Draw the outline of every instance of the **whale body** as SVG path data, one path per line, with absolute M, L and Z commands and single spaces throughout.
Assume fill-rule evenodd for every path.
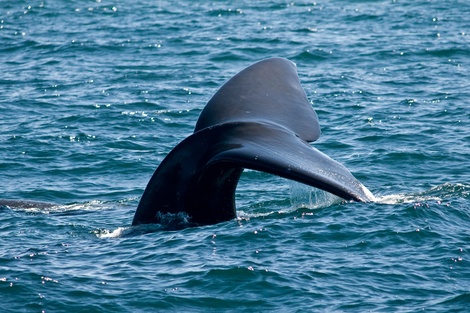
M 132 225 L 151 223 L 158 223 L 162 214 L 186 212 L 191 222 L 197 225 L 212 224 L 236 218 L 235 191 L 241 174 L 244 169 L 251 169 L 276 175 L 327 191 L 344 199 L 365 202 L 374 200 L 373 194 L 342 165 L 308 144 L 320 138 L 320 127 L 317 116 L 300 83 L 295 64 L 287 59 L 279 58 L 270 58 L 256 63 L 243 70 L 228 81 L 218 90 L 205 106 L 196 123 L 194 133 L 177 145 L 160 164 L 151 178 L 142 196 L 134 216 Z

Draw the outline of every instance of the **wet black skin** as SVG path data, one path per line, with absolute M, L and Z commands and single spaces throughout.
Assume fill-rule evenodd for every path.
M 373 196 L 360 182 L 355 179 L 345 167 L 308 144 L 318 139 L 320 135 L 320 128 L 317 116 L 300 84 L 295 65 L 291 61 L 280 58 L 272 58 L 255 63 L 238 74 L 221 87 L 204 108 L 196 124 L 195 132 L 175 147 L 160 164 L 150 180 L 139 203 L 132 224 L 134 225 L 159 222 L 160 213 L 173 213 L 186 212 L 190 217 L 190 221 L 197 225 L 212 224 L 236 218 L 235 191 L 241 174 L 244 168 L 266 172 L 322 189 L 347 200 L 364 201 L 373 201 Z

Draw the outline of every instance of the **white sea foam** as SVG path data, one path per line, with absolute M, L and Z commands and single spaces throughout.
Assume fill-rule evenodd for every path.
M 430 201 L 442 201 L 442 198 L 436 196 L 423 194 L 392 194 L 390 195 L 386 195 L 375 197 L 375 201 L 374 202 L 381 204 L 393 204 L 410 203 Z
M 96 232 L 97 237 L 102 238 L 115 238 L 120 237 L 124 234 L 125 234 L 129 227 L 119 227 L 116 229 L 111 231 L 107 230 L 103 230 L 98 232 Z

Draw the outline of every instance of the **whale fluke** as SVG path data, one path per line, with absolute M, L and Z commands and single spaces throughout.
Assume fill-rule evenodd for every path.
M 177 145 L 160 164 L 147 185 L 134 216 L 133 225 L 159 222 L 160 213 L 172 213 L 187 212 L 192 223 L 200 225 L 227 221 L 236 217 L 235 192 L 241 173 L 245 168 L 269 173 L 325 190 L 346 200 L 365 201 L 373 201 L 373 195 L 342 165 L 308 144 L 318 139 L 320 135 L 320 128 L 317 115 L 310 104 L 300 83 L 295 64 L 284 58 L 271 58 L 253 64 L 236 75 L 223 85 L 210 100 L 201 113 L 196 125 L 194 133 Z

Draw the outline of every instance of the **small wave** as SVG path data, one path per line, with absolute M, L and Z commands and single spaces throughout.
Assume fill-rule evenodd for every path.
M 437 201 L 439 202 L 452 197 L 463 198 L 465 199 L 469 197 L 470 193 L 470 186 L 468 185 L 457 183 L 454 184 L 450 183 L 445 183 L 440 185 L 433 187 L 431 189 L 421 192 L 409 194 L 396 194 L 380 196 L 376 197 L 376 202 L 383 204 L 390 204 L 409 203 L 431 201 Z
M 442 199 L 438 197 L 420 195 L 416 194 L 407 195 L 405 194 L 391 194 L 393 195 L 388 195 L 376 197 L 376 201 L 374 202 L 381 204 L 391 204 L 412 203 L 416 202 L 435 201 L 441 201 Z
M 267 212 L 248 212 L 244 210 L 237 210 L 237 218 L 236 218 L 239 222 L 244 221 L 249 221 L 250 219 L 263 218 L 279 214 L 289 214 L 299 209 L 296 207 L 287 207 L 289 208 L 281 209 L 273 209 Z
M 319 49 L 311 50 L 310 49 L 303 51 L 292 57 L 293 60 L 297 62 L 317 61 L 321 61 L 326 60 L 326 59 L 331 57 L 332 52 L 330 51 L 326 51 L 320 48 Z
M 457 312 L 458 310 L 459 312 L 459 308 L 466 306 L 470 301 L 470 293 L 466 292 L 456 295 L 452 296 L 436 304 L 437 308 L 438 307 L 442 305 L 445 306 L 446 310 L 449 311 L 449 308 L 455 308 Z

